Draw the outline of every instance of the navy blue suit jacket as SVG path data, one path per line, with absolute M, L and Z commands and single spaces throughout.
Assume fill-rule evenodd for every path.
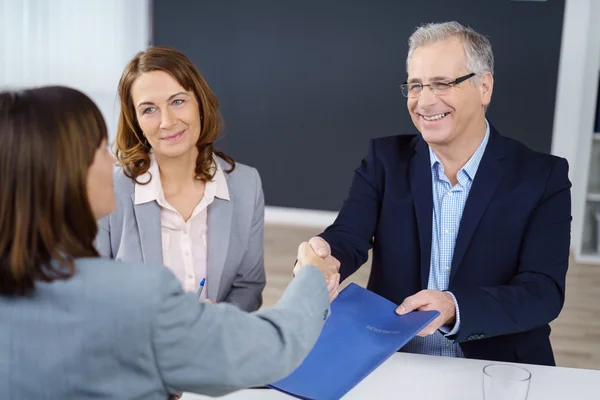
M 460 331 L 452 339 L 458 341 L 466 357 L 502 361 L 554 365 L 555 361 L 549 339 L 550 331 L 549 323 L 558 316 L 564 302 L 565 280 L 569 258 L 571 213 L 570 182 L 568 178 L 568 164 L 565 159 L 536 152 L 514 140 L 502 136 L 491 126 L 490 137 L 464 209 L 454 251 L 449 289 L 457 299 L 461 317 Z M 408 297 L 427 287 L 430 268 L 432 228 L 432 179 L 428 146 L 420 135 L 390 137 L 372 140 L 368 154 L 357 169 L 349 194 L 335 222 L 320 235 L 332 246 L 332 254 L 341 261 L 341 280 L 345 279 L 367 261 L 369 249 L 373 248 L 373 263 L 368 285 L 369 289 L 398 304 Z

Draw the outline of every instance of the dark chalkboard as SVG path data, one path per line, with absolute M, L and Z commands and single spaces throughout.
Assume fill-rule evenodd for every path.
M 537 150 L 550 152 L 564 7 L 564 1 L 520 2 L 505 0 L 425 0 L 419 1 L 375 0 L 284 0 L 155 0 L 153 7 L 153 44 L 174 46 L 186 53 L 199 68 L 220 100 L 227 131 L 218 146 L 239 161 L 257 167 L 262 175 L 267 205 L 327 210 L 338 210 L 346 196 L 353 172 L 366 152 L 369 138 L 415 132 L 398 85 L 406 79 L 405 63 L 408 37 L 420 23 L 456 20 L 487 35 L 492 43 L 496 59 L 495 88 L 487 118 L 505 135 L 516 138 Z

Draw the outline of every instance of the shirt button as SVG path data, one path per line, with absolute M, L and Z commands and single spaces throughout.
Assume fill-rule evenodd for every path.
M 452 191 L 448 191 L 448 195 L 451 196 L 452 196 Z
M 451 343 L 449 342 L 447 342 L 446 345 L 447 348 L 450 348 L 451 347 Z
M 193 279 L 193 274 L 189 274 L 188 277 L 189 279 Z
M 449 233 L 449 230 L 447 229 L 446 228 L 445 233 Z
M 445 267 L 444 269 L 445 271 L 449 271 L 450 269 L 450 267 Z

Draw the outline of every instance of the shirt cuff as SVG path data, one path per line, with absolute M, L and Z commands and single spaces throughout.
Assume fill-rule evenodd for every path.
M 439 329 L 446 337 L 455 335 L 458 333 L 460 326 L 460 313 L 457 301 L 454 295 L 450 292 L 445 292 L 451 295 L 453 299 L 455 307 L 456 320 L 454 326 L 455 327 L 452 327 L 448 325 L 444 325 L 439 328 Z

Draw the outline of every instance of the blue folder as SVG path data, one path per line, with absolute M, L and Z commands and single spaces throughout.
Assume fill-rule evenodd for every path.
M 315 346 L 300 366 L 289 376 L 268 386 L 298 398 L 313 400 L 338 400 L 393 354 L 400 349 L 439 315 L 438 311 L 412 312 L 401 317 L 395 313 L 397 305 L 378 295 L 351 282 L 338 296 L 331 305 L 331 313 Z

